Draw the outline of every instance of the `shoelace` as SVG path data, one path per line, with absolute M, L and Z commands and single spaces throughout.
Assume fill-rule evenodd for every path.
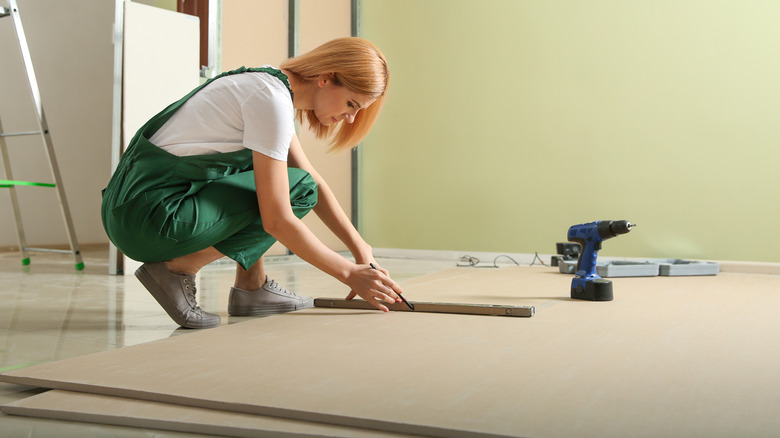
M 268 279 L 268 288 L 276 292 L 280 292 L 287 295 L 292 296 L 297 296 L 296 294 L 287 290 L 279 285 L 276 281 L 272 279 Z
M 186 276 L 183 281 L 185 285 L 185 296 L 188 302 L 194 310 L 198 310 L 201 308 L 197 305 L 196 296 L 197 288 L 193 279 L 191 282 L 189 276 Z

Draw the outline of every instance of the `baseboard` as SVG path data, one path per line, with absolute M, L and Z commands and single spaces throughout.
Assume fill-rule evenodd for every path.
M 374 257 L 406 259 L 415 259 L 449 261 L 468 264 L 467 257 L 477 258 L 483 264 L 513 264 L 527 265 L 536 264 L 540 265 L 545 264 L 549 266 L 552 254 L 538 254 L 495 252 L 465 251 L 439 250 L 401 249 L 393 248 L 373 248 Z
M 505 253 L 489 252 L 467 251 L 435 250 L 401 249 L 392 248 L 374 248 L 374 253 L 376 257 L 451 261 L 464 262 L 461 258 L 465 256 L 474 257 L 484 264 L 493 264 L 495 259 L 495 264 L 512 264 L 510 260 L 500 256 L 509 256 L 521 265 L 541 264 L 539 260 L 549 265 L 552 254 Z M 717 261 L 720 266 L 720 272 L 747 273 L 774 275 L 780 275 L 780 263 L 735 261 Z M 636 259 L 638 258 L 609 257 L 600 257 L 599 260 L 611 261 Z
M 749 273 L 773 275 L 780 275 L 780 263 L 756 262 L 725 261 L 727 262 L 720 262 L 720 272 Z

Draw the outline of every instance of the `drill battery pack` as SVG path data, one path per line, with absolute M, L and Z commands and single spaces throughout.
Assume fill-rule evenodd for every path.
M 571 292 L 571 298 L 592 301 L 609 301 L 613 300 L 613 290 L 612 281 L 600 278 L 592 280 L 587 280 L 580 278 L 574 278 L 572 283 Z

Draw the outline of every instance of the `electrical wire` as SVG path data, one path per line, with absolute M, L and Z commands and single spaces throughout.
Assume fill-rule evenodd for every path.
M 467 264 L 456 264 L 457 267 L 489 268 L 499 268 L 497 261 L 502 258 L 506 258 L 512 261 L 515 265 L 520 266 L 520 264 L 514 259 L 508 255 L 501 255 L 497 256 L 493 261 L 493 265 L 485 265 L 479 266 L 480 260 L 476 257 L 468 255 L 461 256 L 459 260 Z M 544 266 L 547 266 L 543 260 L 539 257 L 538 252 L 535 252 L 534 258 L 529 266 L 535 265 L 537 260 Z
M 538 252 L 535 252 L 535 254 L 534 258 L 529 266 L 534 266 L 534 265 L 536 262 L 537 259 L 543 266 L 547 266 L 543 260 L 539 257 Z

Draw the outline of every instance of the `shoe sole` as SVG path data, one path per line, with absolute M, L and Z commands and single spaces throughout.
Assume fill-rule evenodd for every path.
M 228 312 L 230 316 L 265 316 L 284 313 L 311 308 L 313 307 L 313 300 L 311 298 L 300 303 L 284 304 L 269 306 L 245 307 L 247 306 L 228 306 Z
M 221 323 L 200 325 L 194 324 L 188 324 L 185 317 L 180 314 L 178 308 L 171 301 L 160 285 L 155 281 L 153 277 L 143 265 L 136 270 L 135 275 L 139 280 L 166 312 L 173 321 L 183 327 L 196 329 L 205 328 L 212 328 L 220 325 Z

